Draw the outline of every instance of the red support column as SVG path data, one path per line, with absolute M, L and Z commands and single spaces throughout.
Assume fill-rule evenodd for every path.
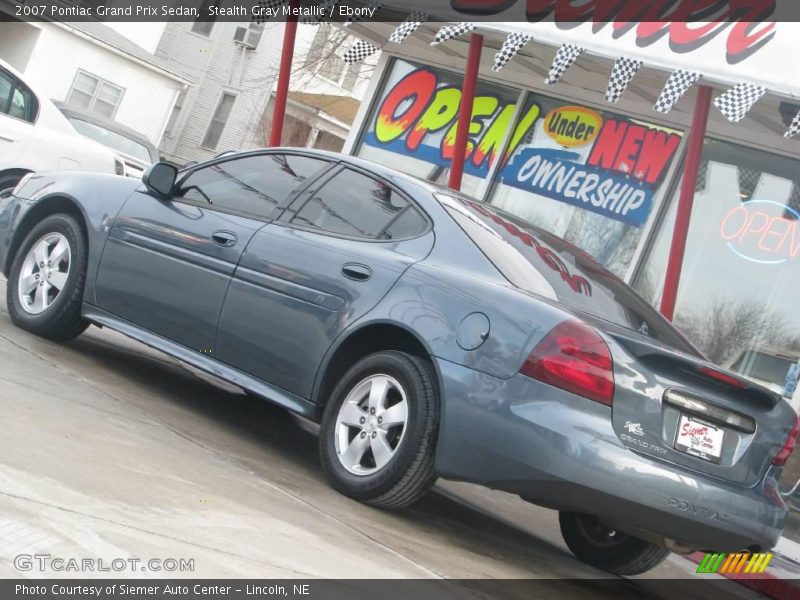
M 687 151 L 672 240 L 666 272 L 660 310 L 664 317 L 672 321 L 675 309 L 695 192 L 696 181 L 701 159 L 711 100 L 711 88 L 707 86 L 700 86 L 696 100 L 693 119 L 689 135 Z
M 280 146 L 288 98 L 289 88 L 298 24 L 298 17 L 294 13 L 288 17 L 285 27 L 279 74 L 274 104 L 269 142 L 270 147 Z M 290 5 L 293 9 L 297 9 L 297 0 L 290 0 Z
M 448 185 L 452 189 L 459 191 L 461 188 L 468 142 L 469 128 L 471 123 L 481 55 L 483 44 L 483 35 L 472 33 L 470 39 L 469 48 L 459 111 L 456 138 Z

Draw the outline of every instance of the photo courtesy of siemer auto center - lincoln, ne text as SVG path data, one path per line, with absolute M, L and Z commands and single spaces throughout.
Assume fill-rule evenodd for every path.
M 800 593 L 800 343 L 800 3 L 784 0 L 0 0 L 0 600 L 236 599 L 633 600 L 798 600 Z

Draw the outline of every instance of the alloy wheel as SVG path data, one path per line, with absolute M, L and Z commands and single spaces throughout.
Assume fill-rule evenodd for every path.
M 335 445 L 338 458 L 342 466 L 350 473 L 361 476 L 370 475 L 385 467 L 393 458 L 403 440 L 408 424 L 408 404 L 406 392 L 398 381 L 389 375 L 378 374 L 367 377 L 355 385 L 348 394 L 338 412 L 335 428 Z
M 67 282 L 71 265 L 71 249 L 67 238 L 59 232 L 52 232 L 42 237 L 33 244 L 25 258 L 20 271 L 17 287 L 18 299 L 23 310 L 29 314 L 36 315 L 40 314 L 47 310 L 59 296 Z

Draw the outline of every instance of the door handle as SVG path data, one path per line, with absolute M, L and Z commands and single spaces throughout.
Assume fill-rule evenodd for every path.
M 346 277 L 355 281 L 366 281 L 370 279 L 372 275 L 372 269 L 365 265 L 357 263 L 347 263 L 342 268 L 342 274 Z
M 213 233 L 211 237 L 214 242 L 219 245 L 226 247 L 231 247 L 235 245 L 238 241 L 238 237 L 235 233 L 228 231 L 224 231 L 220 230 Z
M 3 133 L 0 133 L 0 140 L 11 143 L 18 141 L 18 138 L 12 137 L 7 134 Z

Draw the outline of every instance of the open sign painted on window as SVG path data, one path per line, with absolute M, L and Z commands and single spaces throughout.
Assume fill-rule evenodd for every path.
M 745 260 L 762 264 L 781 264 L 800 255 L 800 213 L 793 208 L 782 203 L 764 200 L 751 200 L 732 209 L 722 219 L 720 233 L 730 250 Z

